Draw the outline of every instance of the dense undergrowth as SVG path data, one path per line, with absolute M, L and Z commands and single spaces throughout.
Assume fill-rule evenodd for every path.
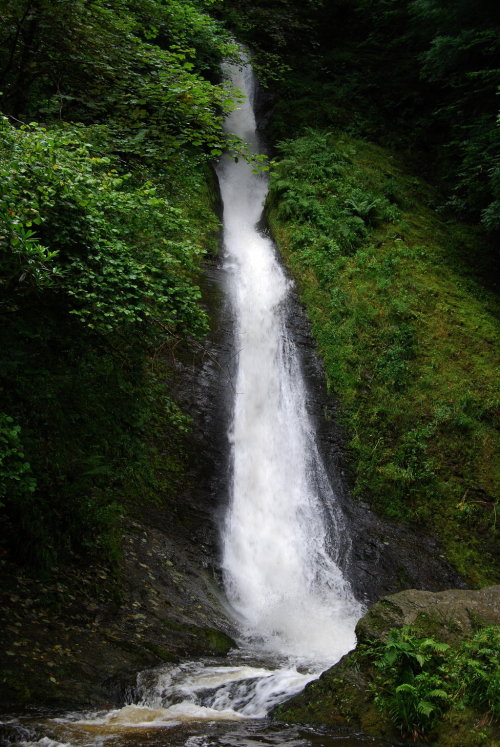
M 482 725 L 472 737 L 472 744 L 488 744 L 490 735 L 488 728 L 492 720 L 499 718 L 500 688 L 500 633 L 498 627 L 486 627 L 478 631 L 471 638 L 452 645 L 430 638 L 421 638 L 410 627 L 391 631 L 385 644 L 364 645 L 359 652 L 360 657 L 369 660 L 373 667 L 373 697 L 379 711 L 387 714 L 402 736 L 411 738 L 416 741 L 426 738 L 438 726 L 450 729 L 450 723 L 470 708 L 484 717 L 478 720 Z
M 40 569 L 83 555 L 117 560 L 120 518 L 129 503 L 157 501 L 168 492 L 169 470 L 178 471 L 177 448 L 188 421 L 172 400 L 167 361 L 175 345 L 201 338 L 209 326 L 197 282 L 203 254 L 216 248 L 217 221 L 209 161 L 221 153 L 228 141 L 220 126 L 236 95 L 218 84 L 219 60 L 236 52 L 224 28 L 207 13 L 206 3 L 146 0 L 80 1 L 9 0 L 2 4 L 0 86 L 4 116 L 0 120 L 0 311 L 2 319 L 0 337 L 0 552 Z M 158 453 L 165 455 L 160 469 Z
M 323 723 L 336 727 L 347 724 L 391 743 L 402 739 L 406 742 L 454 747 L 491 747 L 497 743 L 500 644 L 498 626 L 475 625 L 465 638 L 459 625 L 452 636 L 449 629 L 444 633 L 442 620 L 433 619 L 432 612 L 412 625 L 385 631 L 383 639 L 363 639 L 354 650 L 297 696 L 277 708 L 273 715 L 289 723 L 306 722 Z M 444 627 L 454 625 L 453 618 L 448 618 Z M 430 632 L 429 627 L 434 627 L 436 633 Z
M 498 410 L 497 337 L 494 296 L 484 288 L 470 267 L 485 238 L 465 225 L 447 221 L 430 207 L 437 197 L 425 183 L 407 173 L 389 151 L 345 135 L 311 130 L 301 137 L 280 143 L 272 172 L 268 210 L 272 231 L 299 284 L 332 390 L 340 397 L 354 468 L 354 491 L 392 518 L 417 520 L 440 534 L 450 558 L 464 576 L 479 584 L 495 580 L 494 550 L 497 531 L 496 502 L 498 451 L 496 420 Z

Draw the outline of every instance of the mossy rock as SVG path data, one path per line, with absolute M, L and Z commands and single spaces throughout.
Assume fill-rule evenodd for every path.
M 370 684 L 372 680 L 370 669 L 363 668 L 363 652 L 359 650 L 344 657 L 337 665 L 323 673 L 319 679 L 309 684 L 303 692 L 275 709 L 271 716 L 289 722 L 322 724 L 337 727 L 350 727 L 363 730 L 366 734 L 389 737 L 395 735 L 395 730 L 389 720 L 378 713 L 370 696 Z
M 225 656 L 232 648 L 236 647 L 236 643 L 224 632 L 212 627 L 203 627 L 163 619 L 162 624 L 168 631 L 169 642 L 176 648 L 177 653 L 193 656 Z
M 442 721 L 434 731 L 433 743 L 442 747 L 486 747 L 494 747 L 500 743 L 500 730 L 491 724 L 491 718 L 487 716 L 480 717 L 472 708 L 465 708 L 460 711 L 454 709 L 445 714 Z
M 213 654 L 219 656 L 225 656 L 230 650 L 236 646 L 235 642 L 227 635 L 223 632 L 214 628 L 199 628 L 197 634 L 200 640 L 205 642 L 208 651 Z
M 438 640 L 448 642 L 462 639 L 470 636 L 481 627 L 500 624 L 500 585 L 477 590 L 453 589 L 441 592 L 432 592 L 410 589 L 384 598 L 374 605 L 356 626 L 356 634 L 359 642 L 385 641 L 390 629 L 411 625 L 417 635 L 434 637 Z

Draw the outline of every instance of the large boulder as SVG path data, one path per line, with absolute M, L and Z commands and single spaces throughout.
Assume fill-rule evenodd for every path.
M 409 589 L 384 598 L 374 605 L 359 621 L 356 627 L 356 634 L 359 643 L 386 639 L 390 629 L 411 625 L 417 635 L 431 636 L 441 641 L 451 642 L 469 637 L 480 627 L 500 624 L 500 585 L 476 590 L 451 589 L 439 592 L 432 592 Z

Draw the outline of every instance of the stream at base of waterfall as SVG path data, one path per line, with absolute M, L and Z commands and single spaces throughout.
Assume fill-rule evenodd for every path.
M 169 665 L 139 673 L 133 702 L 117 710 L 15 720 L 19 738 L 10 744 L 25 745 L 182 745 L 189 747 L 272 745 L 349 745 L 380 742 L 365 737 L 334 734 L 317 729 L 274 724 L 265 718 L 272 708 L 298 692 L 355 646 L 354 626 L 363 611 L 342 572 L 350 549 L 341 513 L 321 461 L 307 409 L 307 397 L 296 348 L 287 326 L 287 300 L 291 284 L 278 262 L 272 241 L 257 228 L 267 190 L 266 175 L 255 171 L 247 161 L 226 155 L 217 167 L 224 209 L 224 253 L 226 288 L 234 314 L 236 363 L 234 409 L 229 437 L 231 448 L 231 494 L 222 533 L 222 565 L 225 589 L 231 612 L 240 632 L 239 647 L 226 658 Z M 226 128 L 260 152 L 254 112 L 254 81 L 250 64 L 226 66 L 227 80 L 245 94 L 240 105 L 227 119 Z

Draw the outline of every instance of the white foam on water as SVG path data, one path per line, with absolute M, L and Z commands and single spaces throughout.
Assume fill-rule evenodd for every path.
M 18 747 L 72 747 L 70 743 L 56 741 L 51 739 L 47 737 L 44 737 L 36 741 L 22 741 L 17 743 Z

